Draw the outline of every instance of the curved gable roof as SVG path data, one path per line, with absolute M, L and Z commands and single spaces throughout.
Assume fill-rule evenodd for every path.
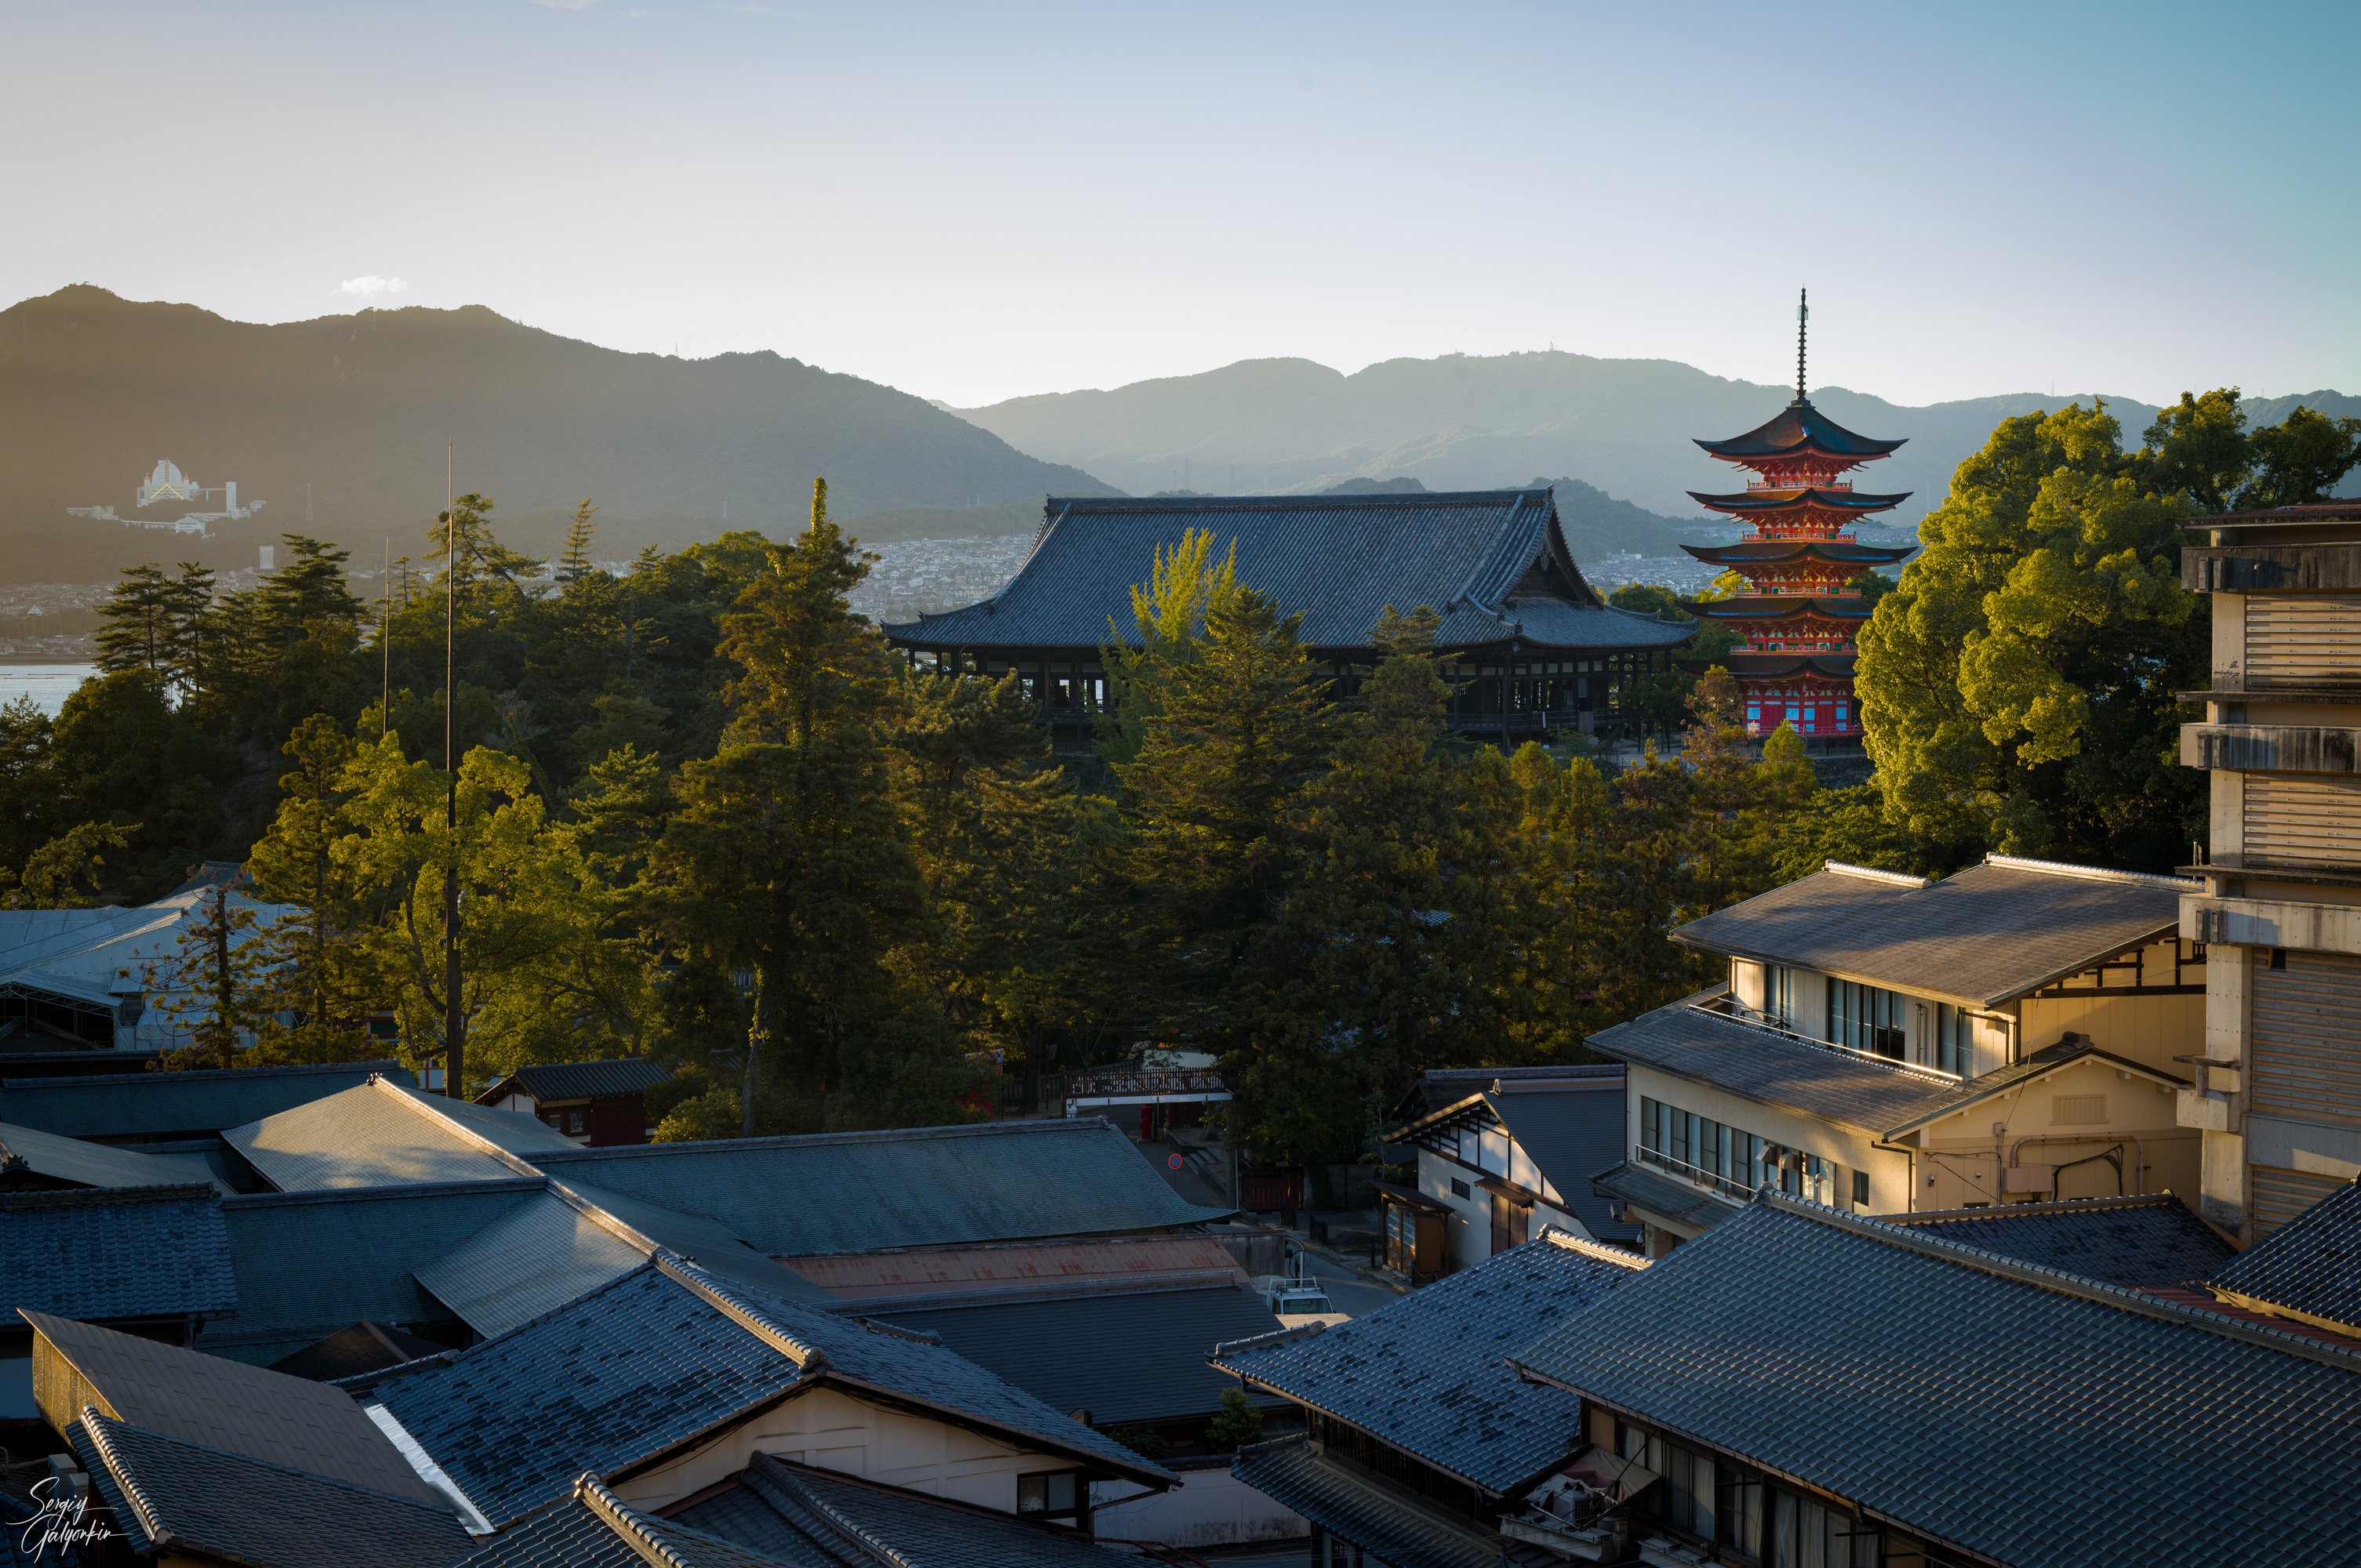
M 1742 435 L 1720 441 L 1696 440 L 1696 444 L 1713 455 L 1729 458 L 1797 456 L 1812 451 L 1830 455 L 1872 458 L 1885 455 L 1905 444 L 1906 439 L 1884 441 L 1861 436 L 1838 424 L 1800 397 L 1771 420 Z

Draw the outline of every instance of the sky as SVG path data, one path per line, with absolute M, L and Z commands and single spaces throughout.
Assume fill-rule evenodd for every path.
M 762 348 L 960 405 L 1197 372 L 1248 357 L 1300 356 L 1348 371 L 1388 358 L 1541 349 L 1685 361 L 1719 375 L 1775 384 L 1792 378 L 1796 289 L 1812 290 L 1813 378 L 1912 404 L 2013 391 L 2106 392 L 2154 402 L 2224 383 L 2262 394 L 2361 388 L 2361 174 L 2347 120 L 2361 7 L 2346 4 L 1587 4 L 929 5 L 582 0 L 407 0 L 401 4 L 0 5 L 0 135 L 12 151 L 0 304 L 80 281 L 266 323 L 389 306 L 481 304 L 529 324 L 624 350 L 697 356 Z

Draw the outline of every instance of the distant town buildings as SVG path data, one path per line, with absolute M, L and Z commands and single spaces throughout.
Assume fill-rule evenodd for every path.
M 241 520 L 251 516 L 267 503 L 257 499 L 241 506 L 235 479 L 215 487 L 205 486 L 185 474 L 170 459 L 159 459 L 147 479 L 135 486 L 134 511 L 171 502 L 203 508 L 207 496 L 220 496 L 223 503 L 214 510 L 193 510 L 176 517 L 120 516 L 111 504 L 67 508 L 69 516 L 121 522 L 124 526 L 170 531 L 178 533 L 205 534 L 207 523 L 227 520 Z

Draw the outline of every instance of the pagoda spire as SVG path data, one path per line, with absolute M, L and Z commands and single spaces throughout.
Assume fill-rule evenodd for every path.
M 1798 360 L 1796 391 L 1796 402 L 1802 403 L 1807 400 L 1806 395 L 1806 351 L 1808 312 L 1807 303 L 1807 289 L 1801 289 L 1799 292 L 1798 330 Z

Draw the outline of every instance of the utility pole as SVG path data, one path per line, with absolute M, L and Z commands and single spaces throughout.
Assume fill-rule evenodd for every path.
M 458 560 L 452 445 L 446 442 L 446 647 L 445 703 L 446 833 L 446 870 L 445 881 L 445 1064 L 446 1098 L 464 1098 L 464 1020 L 460 990 L 460 963 L 456 943 L 459 907 L 459 875 L 457 863 L 455 698 L 456 663 L 455 647 L 456 567 Z
M 381 586 L 381 617 L 380 632 L 381 667 L 381 738 L 390 731 L 390 636 L 391 608 L 390 546 L 389 534 L 384 541 L 385 567 Z

